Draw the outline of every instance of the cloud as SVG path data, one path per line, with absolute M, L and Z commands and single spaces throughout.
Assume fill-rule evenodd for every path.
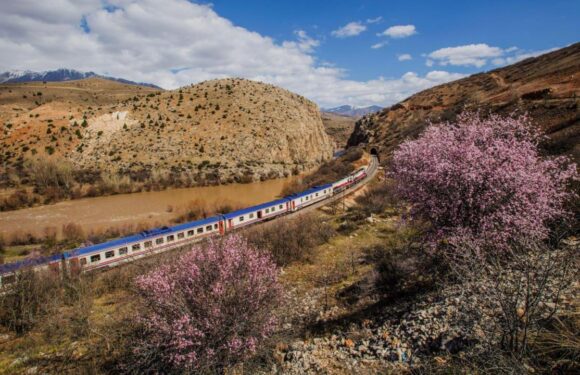
M 412 56 L 409 54 L 398 54 L 397 57 L 399 61 L 405 61 L 412 60 Z
M 381 16 L 379 16 L 375 18 L 370 18 L 366 20 L 366 23 L 369 24 L 374 24 L 379 22 L 382 21 L 383 17 Z
M 359 106 L 374 104 L 383 106 L 393 104 L 420 90 L 463 77 L 459 74 L 438 71 L 430 72 L 422 76 L 412 72 L 396 77 L 357 81 L 348 78 L 348 72 L 328 62 L 319 62 L 314 54 L 320 42 L 302 30 L 295 30 L 293 40 L 280 41 L 236 25 L 219 15 L 209 5 L 202 5 L 183 0 L 108 0 L 105 6 L 103 0 L 54 0 L 50 2 L 20 0 L 3 3 L 0 18 L 0 71 L 12 69 L 27 69 L 39 71 L 65 67 L 143 82 L 150 82 L 171 89 L 214 78 L 241 77 L 271 83 L 305 96 L 326 107 L 348 104 Z
M 501 48 L 488 46 L 487 44 L 471 44 L 462 46 L 442 48 L 431 53 L 427 56 L 432 60 L 440 65 L 457 65 L 482 67 L 486 64 L 488 59 L 501 57 L 504 52 Z
M 436 64 L 443 66 L 449 65 L 482 67 L 490 62 L 496 66 L 500 66 L 508 64 L 512 64 L 530 57 L 534 57 L 546 53 L 556 50 L 558 48 L 554 48 L 538 51 L 531 51 L 525 52 L 516 47 L 503 48 L 490 46 L 486 44 L 480 43 L 439 49 L 427 55 L 426 65 L 430 67 Z
M 359 22 L 351 22 L 346 25 L 336 30 L 332 31 L 332 35 L 339 38 L 343 38 L 355 36 L 360 34 L 365 31 L 367 27 L 361 23 Z
M 414 25 L 395 25 L 397 26 L 392 26 L 388 28 L 378 35 L 387 36 L 388 36 L 392 38 L 403 38 L 411 36 L 417 33 Z
M 516 47 L 511 47 L 503 51 L 506 52 L 516 52 L 511 56 L 507 56 L 499 58 L 492 59 L 492 64 L 499 66 L 513 64 L 520 61 L 524 60 L 528 58 L 535 57 L 542 55 L 546 53 L 552 52 L 558 49 L 558 47 L 543 50 L 533 51 L 529 51 L 527 52 L 520 50 Z
M 374 49 L 379 49 L 389 44 L 387 43 L 389 42 L 384 41 L 386 42 L 380 42 L 372 45 L 371 48 Z

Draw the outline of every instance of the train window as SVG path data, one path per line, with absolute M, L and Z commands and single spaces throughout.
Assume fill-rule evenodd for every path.
M 189 230 L 187 233 L 187 234 L 189 237 L 194 235 L 194 230 Z
M 120 256 L 128 254 L 128 248 L 126 247 L 122 247 L 124 248 L 120 248 L 119 251 L 119 255 L 122 255 Z
M 239 219 L 240 222 L 244 221 L 244 216 L 240 216 Z
M 100 261 L 101 257 L 101 255 L 99 254 L 95 254 L 97 255 L 93 255 L 90 257 L 90 261 L 92 262 L 96 262 Z
M 317 196 L 319 195 L 318 192 L 314 195 Z
M 140 244 L 133 244 L 132 247 L 132 251 L 139 251 L 141 247 Z
M 283 209 L 283 205 L 281 205 L 283 204 L 279 205 L 279 209 Z
M 80 261 L 81 266 L 83 266 L 87 264 L 87 259 L 85 258 L 81 258 Z
M 199 234 L 203 233 L 203 228 L 197 228 L 197 233 Z
M 155 240 L 156 244 L 160 245 L 158 244 L 162 244 L 164 243 L 164 239 L 162 238 L 158 238 Z
M 152 247 L 152 241 L 147 241 L 144 243 L 144 247 L 146 248 L 148 248 Z
M 267 208 L 266 207 L 265 213 L 269 213 L 269 209 Z
M 110 258 L 114 257 L 115 253 L 114 254 L 114 250 L 110 251 L 105 252 L 105 258 Z
M 218 224 L 214 224 L 214 229 L 218 229 Z
M 167 241 L 170 242 L 174 241 L 175 240 L 175 236 L 174 235 L 171 235 L 167 236 Z
M 251 219 L 254 217 L 254 213 L 250 213 L 249 216 L 250 220 Z
M 206 231 L 212 231 L 212 226 L 210 225 L 208 226 L 206 226 Z
M 182 239 L 186 236 L 185 235 L 182 231 L 181 233 L 178 233 L 177 236 L 178 239 Z

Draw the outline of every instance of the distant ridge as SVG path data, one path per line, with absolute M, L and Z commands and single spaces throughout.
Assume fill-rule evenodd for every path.
M 344 116 L 355 117 L 360 117 L 379 111 L 383 108 L 375 105 L 364 107 L 356 107 L 348 105 L 344 105 L 338 107 L 323 109 L 323 112 L 332 113 Z
M 37 72 L 26 70 L 27 71 L 14 70 L 0 73 L 0 83 L 16 83 L 41 81 L 52 82 L 57 82 L 77 80 L 95 77 L 111 80 L 126 84 L 143 86 L 157 89 L 161 89 L 160 87 L 149 83 L 136 82 L 124 79 L 100 75 L 93 72 L 83 72 L 72 69 L 61 68 L 61 69 L 47 71 Z

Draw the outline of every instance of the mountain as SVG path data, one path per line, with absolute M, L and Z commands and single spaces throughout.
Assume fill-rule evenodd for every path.
M 139 83 L 124 79 L 99 75 L 93 72 L 82 72 L 71 69 L 57 69 L 57 70 L 38 72 L 28 71 L 20 71 L 16 70 L 0 73 L 0 83 L 11 83 L 34 82 L 40 81 L 47 82 L 58 82 L 85 79 L 93 77 L 97 77 L 132 85 L 137 85 L 160 89 L 160 87 L 147 83 Z
M 376 112 L 383 108 L 375 105 L 364 107 L 355 107 L 348 105 L 343 105 L 335 108 L 323 109 L 323 112 L 331 113 L 340 115 L 344 116 L 355 117 L 361 117 L 368 114 Z
M 369 150 L 375 148 L 382 157 L 382 161 L 387 161 L 394 149 L 405 139 L 417 137 L 430 122 L 453 120 L 460 113 L 465 110 L 479 111 L 483 114 L 491 112 L 508 115 L 515 111 L 528 113 L 532 119 L 549 137 L 544 147 L 548 153 L 555 154 L 566 153 L 572 155 L 577 163 L 580 159 L 580 42 L 568 47 L 533 58 L 524 60 L 515 64 L 448 83 L 420 92 L 397 104 L 376 113 L 363 117 L 356 123 L 354 131 L 348 141 L 349 146 L 366 144 Z
M 2 166 L 17 172 L 26 159 L 38 157 L 62 158 L 68 160 L 80 171 L 120 173 L 137 179 L 158 176 L 165 178 L 194 180 L 201 184 L 218 182 L 273 178 L 314 167 L 332 157 L 333 144 L 324 130 L 318 106 L 301 96 L 274 86 L 242 79 L 225 79 L 208 81 L 171 91 L 162 91 L 95 78 L 85 80 L 45 84 L 29 83 L 0 85 L 0 121 L 4 124 L 4 132 L 0 136 L 0 173 L 6 173 Z

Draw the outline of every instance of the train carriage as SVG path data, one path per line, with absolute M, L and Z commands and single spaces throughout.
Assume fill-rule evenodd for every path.
M 64 258 L 71 271 L 83 271 L 112 266 L 149 255 L 165 251 L 185 244 L 194 242 L 202 238 L 220 233 L 221 217 L 216 216 L 209 218 L 183 224 L 172 227 L 165 227 L 144 231 L 138 234 L 78 249 L 64 254 Z
M 317 202 L 325 199 L 329 197 L 333 194 L 332 184 L 324 184 L 326 185 L 316 186 L 302 192 L 291 195 L 287 197 L 290 202 L 290 211 L 295 211 L 304 207 L 308 206 Z
M 232 213 L 223 214 L 225 229 L 228 231 L 248 225 L 257 222 L 270 219 L 285 213 L 288 212 L 289 208 L 288 199 L 284 198 L 243 209 L 231 212 Z

